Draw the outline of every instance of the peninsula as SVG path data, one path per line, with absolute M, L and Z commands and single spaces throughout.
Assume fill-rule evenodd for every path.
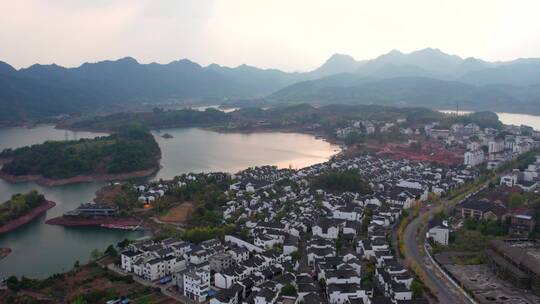
M 13 149 L 6 149 L 0 153 L 0 160 L 6 164 L 0 169 L 0 177 L 11 182 L 36 181 L 40 184 L 48 186 L 103 180 L 118 180 L 149 176 L 159 169 L 160 149 L 153 137 L 147 130 L 139 126 L 120 127 L 113 135 L 90 139 L 84 139 L 68 141 L 48 141 L 42 144 Z
M 56 205 L 54 202 L 46 200 L 44 196 L 36 191 L 31 191 L 25 194 L 14 194 L 11 199 L 1 204 L 0 205 L 0 234 L 6 233 L 14 230 L 30 222 L 52 208 Z

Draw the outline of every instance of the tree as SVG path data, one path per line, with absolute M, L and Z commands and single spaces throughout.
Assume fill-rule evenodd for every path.
M 20 288 L 20 283 L 17 277 L 15 276 L 10 276 L 6 281 L 7 287 L 12 290 L 14 291 L 18 291 Z
M 509 198 L 509 206 L 510 208 L 514 208 L 521 207 L 525 202 L 525 198 L 519 193 L 512 193 Z
M 372 218 L 373 212 L 371 209 L 367 208 L 364 211 L 364 216 L 362 220 L 362 222 L 361 229 L 362 233 L 367 233 L 369 225 L 370 225 Z
M 88 302 L 81 296 L 80 296 L 76 298 L 70 303 L 73 304 L 87 304 Z
M 126 239 L 123 240 L 118 243 L 117 246 L 122 249 L 128 246 L 131 242 L 131 241 L 126 238 Z
M 93 249 L 90 255 L 91 261 L 96 261 L 103 255 L 98 249 L 94 249 L 94 251 Z
M 413 298 L 421 298 L 423 294 L 424 289 L 424 285 L 421 281 L 416 278 L 415 278 L 411 284 L 411 290 L 413 294 Z
M 74 264 L 74 268 L 79 268 L 80 266 L 80 262 L 77 260 Z
M 229 233 L 230 231 L 234 229 L 234 226 L 223 226 L 219 227 L 196 227 L 189 229 L 185 231 L 182 237 L 184 240 L 189 241 L 194 243 L 198 243 L 202 242 L 206 240 L 218 238 L 223 238 L 225 234 Z
M 139 299 L 138 302 L 140 304 L 150 304 L 152 303 L 150 298 L 149 296 L 145 296 L 145 297 Z
M 372 260 L 370 260 L 366 265 L 366 269 L 363 273 L 363 276 L 362 281 L 365 282 L 372 282 L 375 274 L 375 262 Z
M 342 249 L 341 248 L 343 247 L 343 241 L 341 235 L 336 239 L 335 244 L 336 248 L 338 251 Z
M 114 257 L 116 257 L 118 253 L 117 252 L 113 245 L 109 245 L 105 251 L 106 256 L 107 255 L 110 255 Z
M 428 194 L 428 198 L 431 202 L 435 204 L 440 202 L 440 196 L 433 192 L 429 192 Z
M 292 296 L 296 295 L 296 288 L 291 284 L 286 284 L 281 290 L 282 295 L 288 296 Z
M 300 259 L 300 255 L 299 251 L 295 251 L 291 253 L 291 258 L 292 256 L 293 261 L 298 261 Z
M 331 192 L 356 192 L 362 194 L 368 194 L 372 192 L 370 185 L 360 175 L 358 171 L 350 170 L 346 171 L 335 171 L 324 173 L 319 175 L 314 178 L 312 183 L 314 188 L 321 189 Z

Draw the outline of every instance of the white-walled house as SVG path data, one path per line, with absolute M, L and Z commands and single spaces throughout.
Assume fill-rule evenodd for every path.
M 121 268 L 126 271 L 129 272 L 133 272 L 133 268 L 135 260 L 139 257 L 143 256 L 144 253 L 140 251 L 135 251 L 129 250 L 127 251 L 121 252 Z
M 339 227 L 332 221 L 325 219 L 321 219 L 319 222 L 312 227 L 312 232 L 313 236 L 317 236 L 328 239 L 337 239 L 339 234 Z
M 325 276 L 326 284 L 360 284 L 361 278 L 354 270 L 350 269 L 339 269 L 337 270 L 331 270 L 325 271 Z
M 202 302 L 206 301 L 208 294 L 210 282 L 210 272 L 205 270 L 199 269 L 193 269 L 183 274 L 183 294 L 190 299 L 198 302 Z
M 427 233 L 427 237 L 432 239 L 439 244 L 444 245 L 448 245 L 449 241 L 450 230 L 446 227 L 440 226 L 436 226 L 431 228 L 430 228 L 428 232 Z
M 359 284 L 330 284 L 327 288 L 328 298 L 330 304 L 344 304 L 349 303 L 349 299 L 356 299 L 360 298 L 366 303 L 370 303 L 369 298 L 364 289 L 363 290 Z

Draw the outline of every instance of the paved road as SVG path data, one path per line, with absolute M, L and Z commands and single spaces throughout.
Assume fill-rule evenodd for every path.
M 425 284 L 434 292 L 440 303 L 446 304 L 463 303 L 472 303 L 469 299 L 441 273 L 428 257 L 423 255 L 425 252 L 423 246 L 418 246 L 417 237 L 421 238 L 421 244 L 425 243 L 425 230 L 420 231 L 420 236 L 417 228 L 422 227 L 423 222 L 431 219 L 440 208 L 432 207 L 427 210 L 421 211 L 420 215 L 413 220 L 405 229 L 404 234 L 405 254 L 407 258 L 413 259 L 425 275 L 424 278 Z M 475 195 L 487 187 L 490 181 L 488 181 L 473 192 L 466 196 L 464 199 Z M 453 208 L 460 202 L 456 202 L 451 205 L 445 200 L 446 211 Z
M 438 299 L 439 303 L 447 304 L 464 303 L 469 303 L 469 300 L 438 271 L 428 258 L 423 256 L 422 253 L 423 249 L 420 248 L 417 243 L 417 230 L 421 225 L 425 218 L 430 218 L 437 212 L 436 208 L 432 208 L 428 211 L 423 213 L 412 221 L 406 228 L 404 232 L 405 254 L 407 258 L 413 259 L 425 275 L 423 278 L 425 283 L 432 291 Z

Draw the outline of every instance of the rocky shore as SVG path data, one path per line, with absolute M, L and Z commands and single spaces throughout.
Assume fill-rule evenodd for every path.
M 81 175 L 63 179 L 55 179 L 43 177 L 42 175 L 24 175 L 18 176 L 2 173 L 0 173 L 0 178 L 1 178 L 11 183 L 27 182 L 32 181 L 40 185 L 49 187 L 50 186 L 60 186 L 69 184 L 102 181 L 107 181 L 124 180 L 134 178 L 141 178 L 150 176 L 159 170 L 159 167 L 149 169 L 117 174 L 105 174 L 85 175 Z
M 32 210 L 24 215 L 17 218 L 8 222 L 0 227 L 0 234 L 6 233 L 14 230 L 30 222 L 36 218 L 43 214 L 48 210 L 56 206 L 56 203 L 51 201 L 46 201 L 38 207 L 32 209 Z

